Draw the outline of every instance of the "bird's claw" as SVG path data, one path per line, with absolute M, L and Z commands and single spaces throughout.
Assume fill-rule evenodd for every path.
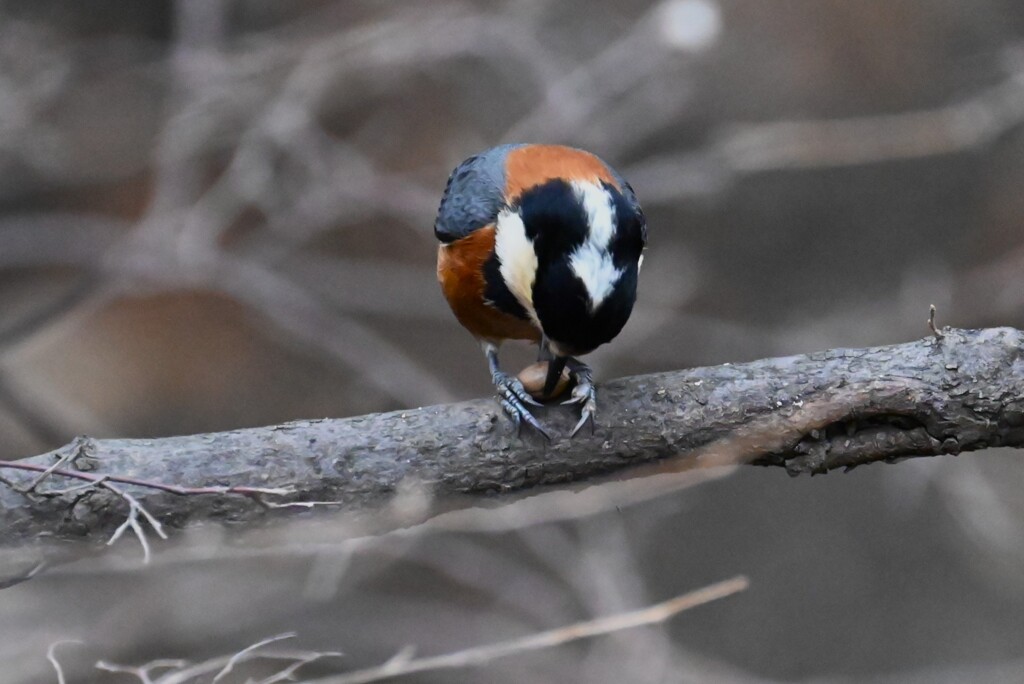
M 519 402 L 536 406 L 542 406 L 542 404 L 534 399 L 526 390 L 521 381 L 516 378 L 504 373 L 497 373 L 494 378 L 494 382 L 499 394 L 503 399 L 512 400 L 518 400 Z
M 592 383 L 587 378 L 581 378 L 573 389 L 570 398 L 562 403 L 563 405 L 572 404 L 581 404 L 581 417 L 573 429 L 570 434 L 570 438 L 574 437 L 589 420 L 592 435 L 595 431 L 596 403 L 596 391 Z
M 520 436 L 523 422 L 528 424 L 550 442 L 552 438 L 548 432 L 527 408 L 527 404 L 537 406 L 542 405 L 531 397 L 519 380 L 503 373 L 494 377 L 494 383 L 497 389 L 500 403 L 504 411 L 513 422 L 516 428 L 516 434 Z

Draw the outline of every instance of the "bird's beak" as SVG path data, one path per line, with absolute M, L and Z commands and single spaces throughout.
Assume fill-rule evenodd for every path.
M 543 391 L 543 396 L 549 399 L 557 385 L 563 371 L 569 358 L 565 356 L 555 356 L 549 363 Z

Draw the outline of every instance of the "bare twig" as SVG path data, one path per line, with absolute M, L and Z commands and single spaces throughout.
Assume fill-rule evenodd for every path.
M 151 557 L 150 547 L 144 530 L 139 521 L 139 515 L 143 517 L 153 531 L 163 539 L 167 539 L 167 535 L 159 521 L 134 497 L 121 489 L 115 487 L 105 480 L 96 484 L 126 501 L 129 505 L 129 510 L 126 520 L 115 531 L 107 543 L 108 546 L 113 544 L 121 537 L 125 530 L 130 528 L 136 536 L 144 552 L 144 562 L 148 563 Z
M 576 623 L 568 626 L 489 645 L 476 647 L 440 656 L 413 658 L 410 650 L 404 650 L 382 666 L 313 680 L 308 684 L 364 684 L 416 673 L 446 669 L 462 668 L 486 663 L 503 657 L 560 646 L 575 641 L 633 628 L 661 623 L 682 612 L 745 590 L 750 585 L 746 577 L 736 577 L 640 610 Z
M 638 627 L 659 624 L 682 612 L 743 591 L 749 586 L 748 580 L 741 575 L 642 609 L 579 622 L 571 625 L 485 646 L 475 647 L 440 656 L 415 658 L 411 646 L 403 649 L 383 665 L 366 669 L 313 680 L 308 684 L 362 684 L 422 672 L 467 667 L 522 653 L 556 647 L 575 641 L 609 634 Z M 95 664 L 99 670 L 135 675 L 142 684 L 185 684 L 213 674 L 212 684 L 222 681 L 240 664 L 259 658 L 270 658 L 292 660 L 288 665 L 259 682 L 265 684 L 291 681 L 299 668 L 320 658 L 341 656 L 339 652 L 308 652 L 280 653 L 263 651 L 263 647 L 281 640 L 295 637 L 294 633 L 286 633 L 259 641 L 232 655 L 215 658 L 195 665 L 176 660 L 156 660 L 141 666 L 129 666 L 100 661 Z M 155 669 L 170 669 L 157 679 L 151 676 Z
M 143 562 L 148 564 L 152 556 L 149 541 L 139 517 L 162 539 L 168 538 L 159 520 L 134 496 L 111 483 L 117 482 L 147 489 L 154 489 L 182 496 L 215 495 L 241 495 L 251 498 L 264 507 L 274 509 L 297 508 L 310 508 L 339 505 L 340 502 L 324 501 L 299 501 L 279 503 L 267 500 L 265 496 L 283 496 L 292 492 L 286 488 L 237 487 L 184 487 L 108 474 L 98 475 L 59 467 L 76 458 L 85 444 L 83 440 L 78 442 L 78 448 L 71 449 L 52 465 L 44 468 L 33 464 L 0 462 L 0 468 L 34 471 L 40 473 L 26 486 L 21 486 L 5 478 L 0 478 L 0 483 L 10 487 L 24 496 L 53 497 L 84 493 L 96 489 L 103 489 L 110 492 L 127 503 L 129 510 L 124 520 L 114 531 L 107 542 L 108 547 L 117 542 L 127 530 L 131 529 L 143 550 Z M 61 489 L 38 490 L 45 479 L 54 475 L 79 480 L 85 480 L 84 484 Z
M 126 530 L 131 529 L 140 543 L 144 553 L 144 562 L 148 563 L 151 557 L 151 551 L 145 531 L 139 520 L 140 515 L 155 533 L 163 539 L 167 539 L 167 535 L 159 521 L 133 496 L 109 482 L 115 477 L 108 475 L 93 476 L 79 471 L 70 471 L 59 467 L 77 458 L 82 454 L 88 444 L 87 440 L 77 440 L 75 447 L 63 454 L 54 464 L 39 471 L 38 475 L 26 486 L 19 486 L 8 480 L 2 481 L 19 493 L 26 496 L 37 495 L 43 497 L 63 496 L 72 493 L 82 493 L 97 489 L 103 489 L 110 492 L 127 503 L 130 508 L 124 522 L 117 528 L 107 542 L 108 547 L 118 541 Z M 85 484 L 58 490 L 39 491 L 39 486 L 48 478 L 55 474 L 75 479 L 86 480 Z M 4 463 L 3 468 L 12 464 Z M 19 471 L 25 468 L 12 468 Z
M 64 454 L 51 466 L 34 478 L 27 487 L 19 491 L 26 494 L 29 494 L 37 490 L 38 487 L 46 478 L 72 460 L 78 457 L 79 453 L 75 450 L 70 450 Z
M 7 576 L 0 578 L 0 589 L 5 589 L 31 579 L 41 572 L 48 565 L 46 561 L 37 561 L 27 571 L 11 576 Z
M 286 666 L 260 682 L 260 684 L 275 684 L 282 681 L 293 681 L 296 671 L 303 666 L 324 658 L 342 656 L 340 652 L 294 651 L 271 651 L 261 650 L 268 644 L 293 636 L 289 633 L 260 641 L 232 655 L 219 656 L 199 663 L 192 663 L 186 660 L 164 659 L 155 660 L 140 666 L 124 665 L 101 660 L 95 664 L 96 670 L 133 675 L 139 679 L 141 684 L 185 684 L 218 681 L 210 678 L 211 675 L 223 679 L 241 664 L 259 660 L 279 660 L 290 661 Z M 155 670 L 170 670 L 156 677 L 152 674 Z
M 258 684 L 277 684 L 281 682 L 290 682 L 295 681 L 297 671 L 306 665 L 326 657 L 338 657 L 343 655 L 339 652 L 323 653 L 313 653 L 304 657 L 298 658 L 277 672 L 259 681 Z
M 95 669 L 112 673 L 133 675 L 138 678 L 141 684 L 156 684 L 152 676 L 152 672 L 166 669 L 179 670 L 189 665 L 188 661 L 171 659 L 159 659 L 140 666 L 129 666 L 112 663 L 102 660 L 95 663 Z M 161 677 L 159 681 L 163 682 L 165 678 Z
M 938 330 L 935 324 L 936 307 L 933 303 L 929 308 L 929 316 L 927 321 L 929 329 L 936 339 L 942 339 L 945 335 L 939 330 Z
M 243 661 L 253 653 L 265 646 L 280 641 L 293 638 L 297 635 L 293 632 L 289 632 L 264 639 L 251 645 L 231 656 L 220 671 L 213 677 L 212 684 L 216 684 L 232 672 L 234 668 L 238 663 Z
M 48 647 L 46 657 L 54 669 L 57 679 L 57 684 L 66 684 L 65 674 L 61 665 L 56 656 L 56 650 L 58 646 L 69 644 L 80 644 L 84 642 L 77 640 L 60 640 L 53 643 Z
M 42 473 L 80 480 L 96 485 L 111 482 L 157 490 L 181 496 L 218 495 L 236 494 L 256 498 L 260 496 L 283 496 L 293 492 L 286 488 L 272 488 L 241 486 L 217 486 L 191 487 L 171 484 L 125 476 L 110 474 L 97 475 L 89 472 L 75 471 L 49 466 L 42 466 L 22 461 L 13 462 L 0 462 L 0 469 L 22 470 Z M 53 492 L 45 491 L 36 491 L 43 496 L 66 493 L 70 490 L 57 490 Z M 18 487 L 19 493 L 30 494 L 32 490 Z
M 0 478 L 0 482 L 25 495 L 36 494 L 47 497 L 62 496 L 99 486 L 112 491 L 132 505 L 157 529 L 159 524 L 135 499 L 121 490 L 112 488 L 108 483 L 112 482 L 161 491 L 181 496 L 224 495 L 238 495 L 248 497 L 267 509 L 310 508 L 340 506 L 342 501 L 297 501 L 275 502 L 267 499 L 268 496 L 284 496 L 295 494 L 295 490 L 285 487 L 215 486 L 189 487 L 130 477 L 108 474 L 99 475 L 58 467 L 74 457 L 73 452 L 62 456 L 58 462 L 46 468 L 25 462 L 0 462 L 0 469 L 36 471 L 41 473 L 27 486 L 21 486 L 5 478 Z M 62 489 L 37 490 L 39 485 L 46 477 L 54 475 L 81 480 L 84 484 Z M 158 530 L 163 538 L 162 531 Z

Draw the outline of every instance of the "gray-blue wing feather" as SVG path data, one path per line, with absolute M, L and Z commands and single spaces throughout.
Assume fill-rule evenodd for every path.
M 434 228 L 435 234 L 440 241 L 447 243 L 457 240 L 495 221 L 500 211 L 505 205 L 505 162 L 509 151 L 523 145 L 503 145 L 489 149 L 462 162 L 450 175 L 442 198 Z

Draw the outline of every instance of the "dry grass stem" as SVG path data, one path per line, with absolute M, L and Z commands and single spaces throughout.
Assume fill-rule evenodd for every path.
M 401 652 L 384 665 L 348 673 L 312 680 L 306 684 L 364 684 L 416 673 L 446 669 L 462 668 L 487 663 L 499 658 L 559 646 L 582 639 L 591 638 L 637 627 L 658 624 L 682 612 L 745 590 L 750 585 L 746 577 L 738 576 L 640 610 L 577 623 L 564 627 L 498 643 L 477 647 L 439 656 L 416 658 L 410 656 L 410 651 Z

